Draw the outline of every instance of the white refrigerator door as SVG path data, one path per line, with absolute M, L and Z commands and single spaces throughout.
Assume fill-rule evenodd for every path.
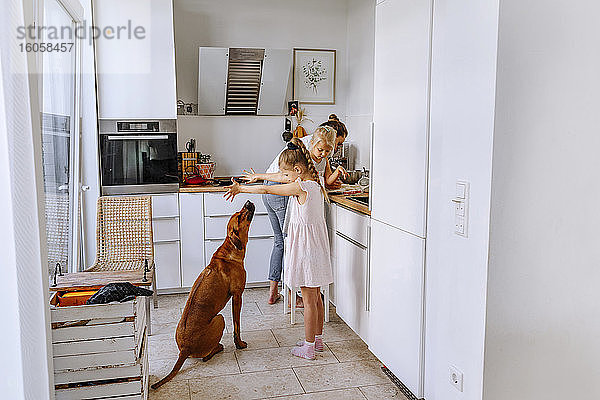
M 372 217 L 421 237 L 425 237 L 425 214 L 427 175 L 429 72 L 431 21 L 431 0 L 388 0 L 376 6 L 374 116 L 372 182 Z
M 423 395 L 423 293 L 424 271 L 424 240 L 382 223 L 372 220 L 371 236 L 371 303 L 369 319 L 369 331 L 368 344 L 371 351 L 420 399 Z

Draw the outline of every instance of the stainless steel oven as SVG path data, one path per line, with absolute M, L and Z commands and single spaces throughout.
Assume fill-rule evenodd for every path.
M 129 121 L 99 120 L 101 185 L 103 195 L 118 194 L 131 194 L 173 192 L 178 190 L 179 182 L 177 166 L 177 145 L 176 120 Z

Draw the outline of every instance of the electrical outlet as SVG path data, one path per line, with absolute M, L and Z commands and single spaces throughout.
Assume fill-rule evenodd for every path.
M 450 382 L 458 391 L 463 392 L 463 373 L 455 367 L 450 365 L 449 370 L 449 374 Z
M 454 204 L 455 220 L 454 233 L 460 236 L 468 237 L 469 201 L 470 194 L 469 187 L 469 183 L 465 181 L 457 181 L 456 184 L 455 198 L 451 199 Z

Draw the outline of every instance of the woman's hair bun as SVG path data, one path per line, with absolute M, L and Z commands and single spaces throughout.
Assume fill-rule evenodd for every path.
M 287 143 L 287 149 L 291 150 L 295 150 L 299 149 L 299 146 L 292 141 L 291 141 Z
M 339 120 L 336 114 L 330 114 L 328 118 L 330 120 L 339 121 Z

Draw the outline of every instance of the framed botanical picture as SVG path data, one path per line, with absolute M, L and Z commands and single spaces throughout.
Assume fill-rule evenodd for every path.
M 311 104 L 335 104 L 336 53 L 336 50 L 306 49 L 294 48 L 293 52 L 294 56 L 293 62 L 293 98 L 302 103 Z

